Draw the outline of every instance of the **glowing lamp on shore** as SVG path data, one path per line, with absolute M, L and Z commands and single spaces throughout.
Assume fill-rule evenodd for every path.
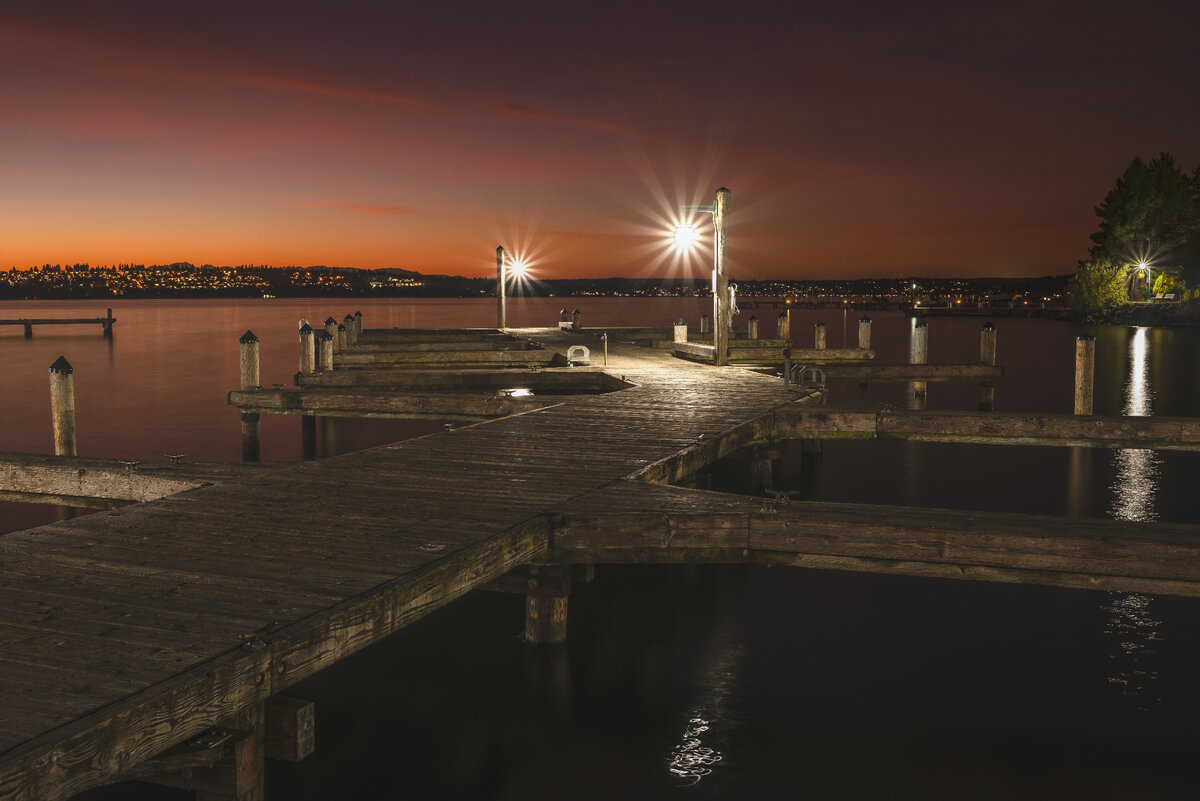
M 523 277 L 527 270 L 527 264 L 519 257 L 511 257 L 509 264 L 509 266 L 514 277 Z
M 693 226 L 689 225 L 681 225 L 676 227 L 673 234 L 674 244 L 677 249 L 685 249 L 690 248 L 695 239 L 695 230 Z

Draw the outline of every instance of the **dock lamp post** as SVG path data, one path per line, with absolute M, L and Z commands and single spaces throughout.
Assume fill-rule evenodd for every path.
M 506 288 L 508 267 L 511 266 L 514 277 L 520 278 L 526 269 L 523 260 L 506 253 L 504 247 L 499 245 L 496 249 L 497 281 L 497 327 L 502 330 L 506 328 Z
M 1144 275 L 1146 284 L 1145 291 L 1145 298 L 1148 302 L 1151 298 L 1151 269 L 1148 263 L 1144 261 L 1138 263 L 1139 272 L 1138 276 L 1140 279 Z
M 713 205 L 686 205 L 681 207 L 682 211 L 709 213 L 713 215 L 715 235 L 714 264 L 712 275 L 714 353 L 716 366 L 728 366 L 729 335 L 732 325 L 732 304 L 729 294 L 728 241 L 727 232 L 730 189 L 721 188 L 716 191 Z M 680 225 L 675 230 L 674 236 L 677 247 L 688 248 L 694 242 L 695 230 L 691 225 Z

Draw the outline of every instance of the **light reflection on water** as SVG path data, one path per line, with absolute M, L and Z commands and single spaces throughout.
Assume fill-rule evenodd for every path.
M 1111 603 L 1101 608 L 1111 616 L 1103 630 L 1117 642 L 1117 648 L 1110 656 L 1113 670 L 1108 677 L 1109 684 L 1122 688 L 1122 693 L 1137 700 L 1139 710 L 1149 711 L 1148 703 L 1162 699 L 1153 698 L 1153 686 L 1159 675 L 1154 666 L 1156 650 L 1153 646 L 1160 638 L 1157 630 L 1161 623 L 1149 613 L 1153 597 L 1137 593 L 1111 593 Z M 1157 520 L 1156 501 L 1159 484 L 1160 459 L 1155 451 L 1147 449 L 1118 449 L 1114 455 L 1116 473 L 1112 487 L 1110 513 L 1114 519 L 1138 522 Z M 1153 396 L 1149 383 L 1149 328 L 1138 327 L 1129 344 L 1129 378 L 1126 384 L 1123 413 L 1128 416 L 1151 416 Z
M 722 754 L 714 749 L 703 745 L 700 736 L 709 729 L 709 721 L 700 717 L 693 717 L 688 722 L 679 745 L 671 753 L 668 764 L 669 771 L 680 778 L 683 785 L 689 786 L 698 784 L 702 778 L 712 772 L 711 766 L 722 760 Z
M 706 746 L 700 736 L 708 732 L 715 721 L 722 721 L 727 729 L 736 724 L 730 714 L 731 698 L 739 684 L 739 664 L 744 652 L 744 644 L 736 633 L 733 621 L 726 617 L 710 647 L 707 662 L 697 678 L 697 693 L 700 697 L 699 702 L 684 726 L 681 740 L 670 753 L 667 762 L 669 772 L 679 778 L 681 786 L 693 786 L 712 773 L 712 768 L 724 758 L 722 752 L 710 744 Z

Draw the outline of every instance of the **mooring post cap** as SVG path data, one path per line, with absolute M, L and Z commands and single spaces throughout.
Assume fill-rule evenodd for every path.
M 982 326 L 983 330 L 988 331 L 992 331 L 996 329 L 996 327 L 992 321 L 987 321 Z
M 302 335 L 312 334 L 313 330 L 306 321 L 299 329 L 299 333 Z
M 337 330 L 339 331 L 343 331 L 343 333 L 346 329 L 345 325 L 341 323 L 340 322 L 337 326 Z
M 73 372 L 73 366 L 66 360 L 65 356 L 60 356 L 49 368 L 49 373 L 72 374 Z
M 860 323 L 871 323 L 871 318 L 868 316 L 864 315 L 864 316 L 860 318 Z
M 325 326 L 332 325 L 336 325 L 337 321 L 331 316 L 325 321 Z
M 259 343 L 259 339 L 251 330 L 247 330 L 239 339 L 239 343 L 244 344 Z
M 1077 341 L 1091 341 L 1095 339 L 1092 335 L 1085 334 L 1077 336 Z
M 322 329 L 317 332 L 317 338 L 320 340 L 331 340 L 335 337 L 326 330 Z
M 347 314 L 343 319 L 344 322 L 353 322 L 354 318 L 352 314 Z
M 685 321 L 684 317 L 680 316 L 677 320 L 675 324 L 676 325 L 686 325 L 686 321 Z
M 928 322 L 924 319 L 920 319 L 915 323 L 915 327 L 919 328 L 923 328 L 928 326 Z

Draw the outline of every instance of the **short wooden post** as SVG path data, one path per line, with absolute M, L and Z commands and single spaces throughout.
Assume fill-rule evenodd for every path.
M 324 322 L 324 329 L 333 339 L 332 347 L 335 353 L 339 351 L 338 336 L 338 323 L 336 319 L 331 316 Z
M 315 338 L 313 329 L 305 322 L 299 330 L 300 356 L 300 373 L 306 375 L 314 373 L 316 369 Z
M 751 316 L 748 321 L 747 326 L 747 337 L 751 340 L 758 340 L 758 322 L 756 316 Z
M 324 372 L 328 372 L 333 370 L 333 354 L 335 337 L 331 335 L 328 331 L 322 330 L 317 335 L 318 359 L 320 370 Z
M 352 314 L 347 314 L 343 320 L 343 324 L 346 330 L 346 346 L 351 347 L 355 346 L 357 342 L 357 335 L 355 325 L 355 319 Z
M 1094 377 L 1095 349 L 1095 338 L 1089 335 L 1077 336 L 1076 343 L 1074 414 L 1079 415 L 1093 415 Z
M 858 348 L 865 350 L 869 350 L 871 346 L 871 328 L 872 322 L 870 317 L 865 315 L 859 320 L 858 329 Z
M 75 403 L 73 385 L 73 368 L 63 355 L 49 367 L 52 424 L 55 450 L 55 456 L 76 456 Z
M 526 624 L 525 637 L 528 642 L 537 643 L 561 643 L 566 640 L 567 630 L 568 596 L 563 596 L 540 593 L 526 594 Z
M 23 324 L 24 338 L 27 339 L 32 339 L 33 333 L 33 329 L 32 324 L 26 322 Z
M 783 359 L 783 379 L 785 386 L 791 383 L 792 364 L 791 357 L 792 353 L 790 347 L 785 347 L 782 349 Z
M 261 385 L 260 378 L 259 339 L 252 331 L 247 330 L 239 340 L 240 348 L 240 385 L 242 390 L 258 389 Z
M 113 334 L 113 327 L 114 319 L 112 315 L 112 308 L 106 308 L 106 317 L 102 324 L 103 328 L 103 336 L 107 338 L 112 338 Z
M 572 331 L 578 332 L 581 331 L 581 311 L 577 308 L 572 311 Z
M 708 314 L 703 314 L 700 316 L 699 329 L 699 334 L 706 334 L 710 331 L 709 321 L 710 319 Z
M 336 329 L 336 351 L 340 352 L 345 350 L 347 346 L 347 330 L 345 324 L 339 323 Z
M 361 311 L 356 311 L 354 314 L 355 330 L 355 341 L 356 343 L 362 340 L 364 331 L 363 320 L 363 315 Z
M 674 324 L 673 341 L 677 343 L 686 343 L 688 340 L 688 331 L 687 324 L 684 318 L 681 315 Z
M 790 339 L 790 327 L 789 318 L 786 311 L 780 314 L 777 323 L 777 339 Z
M 560 312 L 560 329 L 562 323 L 569 323 L 569 313 L 567 309 L 563 308 Z
M 996 348 L 996 328 L 992 321 L 984 322 L 981 330 L 980 347 L 980 360 L 983 364 L 993 366 L 997 363 Z M 995 389 L 993 380 L 980 381 L 980 390 L 979 411 L 994 411 Z
M 827 340 L 826 335 L 826 327 L 824 323 L 819 322 L 815 324 L 814 332 L 814 347 L 819 350 L 826 349 L 826 344 Z

